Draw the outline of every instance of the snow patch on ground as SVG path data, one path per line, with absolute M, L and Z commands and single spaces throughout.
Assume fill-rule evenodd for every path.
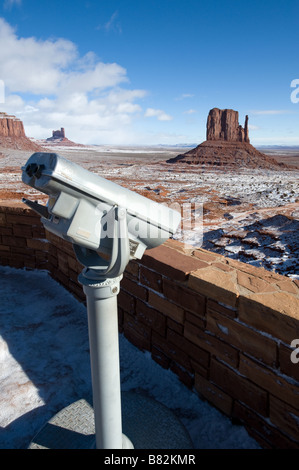
M 87 318 L 85 307 L 45 272 L 21 270 L 7 267 L 0 267 L 0 326 L 0 449 L 18 449 L 27 448 L 31 440 L 41 427 L 61 409 L 80 398 L 90 396 L 91 388 Z M 196 393 L 186 388 L 172 372 L 161 367 L 151 359 L 150 353 L 140 351 L 120 335 L 120 354 L 122 390 L 145 393 L 173 410 L 186 427 L 193 441 L 194 448 L 205 449 L 255 449 L 260 447 L 248 434 L 243 426 L 233 425 L 230 420 L 204 401 L 200 400 Z

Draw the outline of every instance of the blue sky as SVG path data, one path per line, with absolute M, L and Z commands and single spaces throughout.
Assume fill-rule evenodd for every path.
M 67 136 L 77 142 L 93 144 L 160 144 L 199 143 L 205 140 L 206 121 L 209 110 L 214 107 L 238 109 L 240 123 L 244 124 L 245 114 L 249 115 L 251 142 L 255 145 L 268 144 L 299 145 L 299 24 L 299 2 L 291 0 L 253 0 L 245 2 L 234 0 L 62 0 L 41 1 L 31 0 L 3 0 L 0 5 L 0 81 L 5 90 L 5 102 L 0 104 L 0 109 L 22 118 L 28 136 L 42 138 L 50 137 L 53 129 L 65 127 Z

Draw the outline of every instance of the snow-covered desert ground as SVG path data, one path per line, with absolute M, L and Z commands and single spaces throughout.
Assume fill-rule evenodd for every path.
M 29 271 L 0 266 L 0 449 L 25 449 L 41 427 L 61 409 L 81 398 L 90 397 L 91 387 L 86 308 L 44 271 Z M 186 388 L 172 372 L 164 369 L 151 359 L 150 353 L 139 351 L 120 334 L 121 391 L 132 391 L 145 394 L 165 405 L 177 415 L 189 433 L 195 449 L 260 449 L 259 445 L 248 434 L 243 426 L 232 424 L 230 420 L 206 402 L 201 400 L 196 393 Z

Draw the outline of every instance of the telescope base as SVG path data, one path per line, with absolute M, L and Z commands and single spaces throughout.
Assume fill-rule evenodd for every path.
M 146 396 L 131 392 L 122 392 L 122 425 L 125 436 L 123 433 L 123 449 L 132 449 L 131 442 L 134 449 L 193 449 L 192 442 L 185 428 L 171 410 L 158 402 Z M 95 437 L 94 414 L 93 408 L 90 404 L 91 400 L 80 399 L 63 409 L 47 422 L 30 443 L 28 449 L 96 449 Z

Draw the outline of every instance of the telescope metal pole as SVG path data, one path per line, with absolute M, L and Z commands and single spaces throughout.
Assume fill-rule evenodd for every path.
M 90 355 L 93 393 L 93 401 L 96 436 L 96 449 L 112 449 L 133 448 L 132 442 L 122 433 L 120 378 L 119 351 L 118 332 L 117 299 L 118 291 L 119 293 L 121 276 L 114 278 L 96 281 L 88 279 L 82 275 L 78 278 L 82 284 L 87 300 L 88 324 L 90 347 Z

